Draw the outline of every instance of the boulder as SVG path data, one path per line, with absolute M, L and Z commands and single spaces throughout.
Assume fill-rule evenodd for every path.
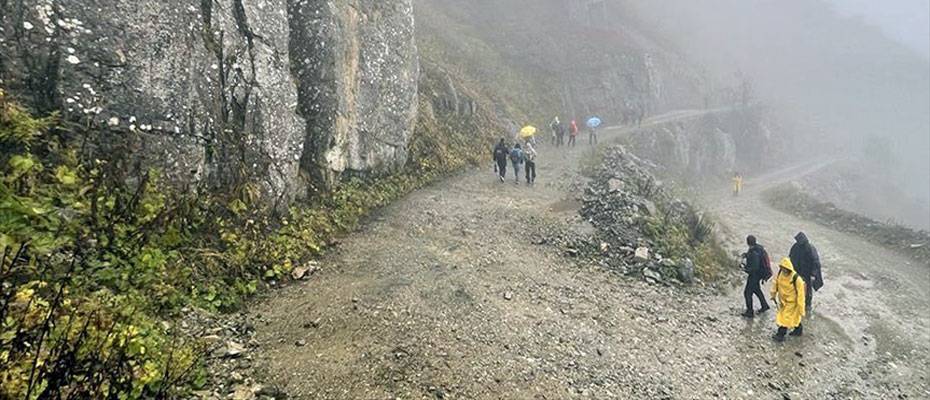
M 693 283 L 695 276 L 695 266 L 690 259 L 685 259 L 678 265 L 678 269 L 677 271 L 679 280 L 685 283 Z
M 608 186 L 608 190 L 611 192 L 618 192 L 623 190 L 625 186 L 624 182 L 619 179 L 613 178 L 608 180 L 607 184 Z
M 240 356 L 246 352 L 246 348 L 242 345 L 236 342 L 232 341 L 227 341 L 225 347 L 223 351 L 223 356 L 230 358 L 235 358 Z
M 650 216 L 654 216 L 657 215 L 658 210 L 656 205 L 653 201 L 646 199 L 644 199 L 642 204 Z
M 646 280 L 652 282 L 652 283 L 659 282 L 663 281 L 663 278 L 660 272 L 654 269 L 648 267 L 643 269 L 643 275 Z
M 303 266 L 294 267 L 291 273 L 292 279 L 297 280 L 301 280 L 307 278 L 318 270 L 318 264 L 315 262 L 310 262 Z

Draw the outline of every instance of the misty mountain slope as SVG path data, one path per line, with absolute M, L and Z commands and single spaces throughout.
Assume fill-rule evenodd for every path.
M 500 87 L 509 96 L 542 96 L 550 105 L 556 101 L 562 112 L 574 113 L 580 118 L 586 115 L 599 114 L 612 120 L 621 120 L 624 113 L 643 106 L 651 112 L 703 107 L 703 86 L 707 84 L 700 69 L 688 64 L 682 57 L 645 38 L 643 34 L 620 22 L 612 21 L 613 17 L 622 14 L 612 8 L 605 8 L 602 16 L 583 2 L 543 1 L 516 1 L 506 2 L 484 1 L 462 2 L 443 0 L 419 0 L 415 4 L 422 41 L 445 40 L 449 45 L 446 50 L 454 64 L 467 66 L 484 65 L 473 69 L 479 79 L 495 82 L 500 64 L 504 70 L 518 71 L 527 79 L 536 80 L 540 84 L 523 88 L 506 85 Z M 488 59 L 472 51 L 470 44 L 476 42 L 493 50 L 496 59 Z M 557 110 L 539 110 L 551 113 Z
M 418 41 L 424 73 L 482 94 L 480 103 L 500 119 L 503 135 L 511 134 L 524 124 L 531 124 L 543 129 L 542 136 L 550 135 L 546 127 L 553 116 L 560 115 L 564 121 L 598 115 L 609 125 L 630 124 L 638 117 L 678 109 L 733 108 L 732 113 L 721 113 L 698 124 L 681 124 L 662 131 L 674 140 L 661 142 L 659 150 L 650 144 L 637 148 L 656 155 L 677 154 L 676 159 L 655 159 L 673 165 L 694 163 L 709 165 L 699 170 L 703 178 L 721 179 L 738 170 L 747 173 L 763 170 L 783 157 L 793 130 L 779 120 L 777 111 L 745 104 L 736 82 L 729 78 L 718 80 L 698 63 L 691 60 L 672 42 L 658 34 L 626 5 L 619 2 L 589 1 L 476 1 L 418 0 L 414 8 L 417 17 Z M 714 136 L 716 141 L 702 142 L 707 135 Z
M 898 188 L 883 197 L 880 192 L 876 199 L 886 205 L 886 210 L 868 210 L 883 219 L 889 210 L 906 210 L 894 219 L 930 221 L 930 115 L 930 64 L 923 56 L 888 38 L 878 29 L 865 24 L 862 20 L 842 17 L 825 2 L 818 0 L 784 2 L 764 1 L 713 0 L 700 2 L 672 1 L 659 3 L 630 1 L 623 2 L 642 20 L 691 58 L 702 63 L 710 72 L 730 75 L 739 72 L 751 79 L 755 94 L 781 113 L 784 120 L 792 121 L 798 132 L 791 140 L 791 153 L 803 160 L 845 155 L 857 161 L 876 151 L 889 155 L 882 165 L 869 165 L 873 171 L 849 171 L 867 180 L 855 185 L 864 188 L 893 184 Z M 910 206 L 915 202 L 926 206 L 917 208 Z M 898 193 L 904 193 L 904 201 L 900 202 Z

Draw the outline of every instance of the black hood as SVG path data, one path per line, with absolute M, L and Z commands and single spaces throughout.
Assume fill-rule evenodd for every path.
M 799 232 L 795 237 L 796 242 L 800 244 L 808 244 L 808 239 L 804 232 Z

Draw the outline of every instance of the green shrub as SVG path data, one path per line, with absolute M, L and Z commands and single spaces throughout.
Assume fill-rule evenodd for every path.
M 187 373 L 195 363 L 195 350 L 183 337 L 175 338 L 158 316 L 170 303 L 179 302 L 173 284 L 178 250 L 165 245 L 164 228 L 173 224 L 165 218 L 166 194 L 157 188 L 157 174 L 147 174 L 134 188 L 112 185 L 105 162 L 80 164 L 75 154 L 54 131 L 56 117 L 33 118 L 27 111 L 6 99 L 0 90 L 0 172 L 0 248 L 4 252 L 0 261 L 0 360 L 0 398 L 35 398 L 146 397 L 169 396 L 185 385 Z

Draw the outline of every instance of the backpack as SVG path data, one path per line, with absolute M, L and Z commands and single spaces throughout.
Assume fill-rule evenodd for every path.
M 536 154 L 537 153 L 533 152 L 524 151 L 523 153 L 525 162 L 526 161 L 535 161 L 536 155 Z
M 769 256 L 766 250 L 760 246 L 761 252 L 762 252 L 761 257 L 762 261 L 763 273 L 762 281 L 766 281 L 773 276 L 773 272 L 771 266 L 771 261 Z
M 523 155 L 522 150 L 515 148 L 510 152 L 510 160 L 514 163 L 518 163 L 523 161 Z
M 507 152 L 506 148 L 500 146 L 496 146 L 494 152 L 494 158 L 497 160 L 502 159 L 506 156 Z

